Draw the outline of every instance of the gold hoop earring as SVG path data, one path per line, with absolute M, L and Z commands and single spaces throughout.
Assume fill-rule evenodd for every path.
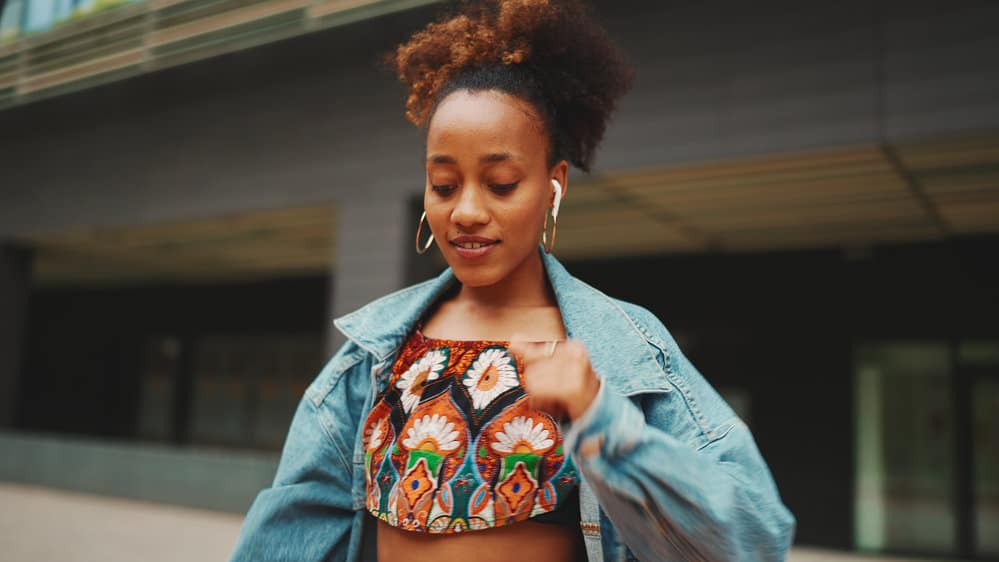
M 425 210 L 422 214 L 418 224 L 418 228 L 416 232 L 416 237 L 415 241 L 416 247 L 416 252 L 421 255 L 426 253 L 434 242 L 433 234 L 425 243 L 421 245 L 420 238 L 423 223 L 426 217 L 426 213 Z
M 557 216 L 552 215 L 552 220 L 553 226 L 550 240 L 547 234 L 548 212 L 546 211 L 544 224 L 542 234 L 542 240 L 544 249 L 546 253 L 550 254 L 554 246 L 557 229 Z

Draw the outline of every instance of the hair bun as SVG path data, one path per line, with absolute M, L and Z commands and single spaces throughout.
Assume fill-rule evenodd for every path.
M 554 110 L 552 135 L 562 156 L 581 169 L 588 170 L 616 103 L 631 85 L 632 73 L 623 56 L 601 26 L 578 0 L 492 0 L 462 4 L 457 13 L 446 16 L 415 33 L 388 57 L 399 78 L 409 89 L 406 105 L 406 117 L 418 127 L 426 124 L 441 94 L 452 79 L 475 70 L 497 65 L 510 65 L 527 72 Z

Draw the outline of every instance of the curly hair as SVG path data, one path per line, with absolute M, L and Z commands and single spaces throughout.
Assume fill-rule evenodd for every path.
M 585 171 L 590 170 L 598 146 L 617 101 L 630 87 L 633 74 L 616 45 L 579 0 L 490 0 L 482 2 L 462 4 L 457 13 L 446 16 L 415 33 L 387 57 L 389 63 L 409 90 L 406 105 L 406 117 L 417 126 L 427 126 L 439 102 L 456 90 L 498 90 L 525 100 L 537 110 L 546 127 L 550 142 L 549 161 L 551 165 L 563 159 Z

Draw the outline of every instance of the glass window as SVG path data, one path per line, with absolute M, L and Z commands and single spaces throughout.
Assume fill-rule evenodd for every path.
M 0 3 L 3 7 L 0 16 L 0 44 L 17 39 L 20 34 L 20 24 L 24 7 L 24 0 L 9 0 L 5 3 Z
M 976 551 L 981 555 L 999 556 L 999 414 L 999 376 L 992 378 L 977 378 L 973 385 L 973 434 L 972 439 L 973 453 Z M 998 368 L 995 375 L 999 375 Z
M 191 442 L 201 444 L 278 450 L 282 445 L 296 407 L 306 388 L 321 368 L 322 338 L 314 334 L 270 335 L 222 335 L 203 338 L 198 342 L 194 373 L 191 420 Z
M 220 336 L 205 338 L 198 342 L 194 366 L 190 437 L 191 443 L 236 446 L 249 446 L 252 437 L 251 414 L 251 388 L 256 382 L 263 350 L 247 344 L 245 339 Z
M 856 454 L 855 535 L 858 548 L 868 550 L 898 550 L 941 553 L 951 553 L 955 547 L 955 518 L 953 497 L 954 459 L 954 423 L 951 357 L 948 344 L 940 342 L 889 342 L 862 346 L 856 353 Z
M 959 346 L 959 360 L 962 365 L 975 366 L 999 366 L 999 341 L 979 340 L 971 340 L 962 342 Z
M 999 557 L 999 414 L 999 341 L 972 340 L 960 343 L 958 355 L 962 370 L 967 371 L 971 384 L 971 447 L 973 478 L 973 516 L 976 555 Z
M 175 391 L 179 367 L 180 343 L 176 337 L 155 337 L 146 341 L 143 352 L 143 362 L 144 368 L 141 376 L 137 428 L 138 438 L 156 441 L 171 440 Z

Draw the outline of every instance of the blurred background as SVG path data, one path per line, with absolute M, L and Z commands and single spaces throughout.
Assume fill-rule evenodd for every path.
M 342 340 L 331 319 L 443 268 L 439 256 L 415 256 L 413 241 L 423 191 L 422 135 L 403 118 L 403 92 L 379 56 L 442 10 L 442 3 L 422 0 L 0 0 L 0 538 L 7 560 L 225 559 L 256 491 L 269 485 L 293 410 L 302 392 Z M 621 103 L 591 174 L 571 173 L 555 253 L 578 276 L 608 293 L 647 306 L 666 323 L 691 359 L 749 423 L 787 504 L 799 519 L 794 560 L 897 556 L 937 559 L 999 560 L 999 3 L 988 1 L 701 2 L 593 0 L 593 8 L 637 68 L 636 88 Z

